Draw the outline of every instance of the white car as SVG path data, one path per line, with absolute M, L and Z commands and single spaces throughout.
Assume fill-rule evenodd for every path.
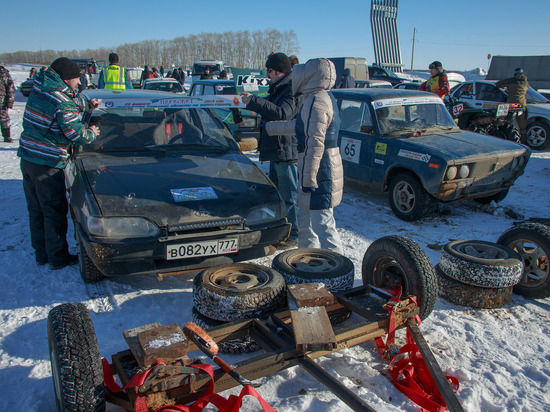
M 525 143 L 533 150 L 545 150 L 550 144 L 550 101 L 530 87 L 526 93 L 527 103 L 527 127 Z M 483 104 L 487 102 L 506 102 L 507 96 L 506 91 L 497 88 L 494 81 L 479 80 L 463 82 L 451 90 L 451 96 L 471 108 L 482 108 Z
M 151 78 L 145 79 L 143 83 L 141 88 L 146 90 L 159 91 L 165 91 L 175 93 L 181 93 L 185 95 L 186 91 L 182 85 L 176 79 L 172 78 L 168 78 Z

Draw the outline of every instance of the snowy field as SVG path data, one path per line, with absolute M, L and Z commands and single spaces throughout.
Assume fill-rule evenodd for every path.
M 190 277 L 171 277 L 159 283 L 154 276 L 112 278 L 95 285 L 85 285 L 80 277 L 77 265 L 56 272 L 36 265 L 29 238 L 28 221 L 17 150 L 26 98 L 17 91 L 15 107 L 11 111 L 13 144 L 0 143 L 0 228 L 1 293 L 0 308 L 0 410 L 50 412 L 56 409 L 51 376 L 47 339 L 47 317 L 50 309 L 65 302 L 82 302 L 90 310 L 102 355 L 106 357 L 128 348 L 121 334 L 125 330 L 155 322 L 183 324 L 191 319 L 192 297 L 192 282 Z M 465 410 L 483 412 L 512 411 L 550 411 L 550 299 L 530 300 L 514 294 L 510 302 L 499 309 L 481 310 L 458 306 L 439 298 L 432 314 L 421 324 L 420 328 L 445 373 L 456 376 L 460 382 L 458 397 Z M 450 205 L 445 214 L 435 214 L 419 222 L 409 223 L 400 220 L 391 213 L 386 194 L 374 193 L 357 187 L 346 188 L 342 205 L 334 209 L 337 225 L 344 243 L 345 253 L 355 264 L 355 286 L 361 285 L 361 261 L 369 245 L 380 237 L 395 234 L 411 237 L 425 250 L 434 265 L 439 262 L 439 252 L 427 245 L 442 245 L 454 239 L 476 239 L 494 241 L 519 218 L 550 217 L 550 152 L 537 152 L 532 155 L 524 176 L 520 177 L 506 199 L 498 205 L 481 206 L 470 201 Z M 382 360 L 373 340 L 316 360 L 329 372 L 378 411 L 417 411 L 421 409 L 391 385 L 386 362 Z M 342 411 L 350 409 L 299 366 L 262 379 L 260 393 L 277 411 Z M 28 66 L 7 66 L 17 86 L 27 78 Z M 251 398 L 245 401 L 243 411 L 257 410 L 257 403 Z M 71 225 L 68 240 L 72 252 L 77 253 Z M 235 355 L 223 357 L 231 363 L 240 359 Z M 257 261 L 269 266 L 272 257 Z M 239 393 L 239 387 L 222 394 Z M 122 409 L 109 405 L 107 410 L 118 411 Z M 403 339 L 405 331 L 399 331 L 398 338 Z

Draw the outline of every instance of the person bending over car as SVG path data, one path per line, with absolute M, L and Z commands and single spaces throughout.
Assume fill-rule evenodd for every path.
M 521 138 L 524 139 L 526 135 L 527 106 L 526 93 L 530 86 L 526 76 L 521 68 L 516 68 L 514 72 L 514 76 L 511 78 L 501 80 L 496 83 L 496 87 L 500 89 L 505 87 L 508 91 L 507 103 L 520 103 L 524 108 L 522 114 L 517 116 L 516 118 L 520 131 Z
M 70 147 L 75 144 L 86 144 L 92 142 L 99 134 L 99 128 L 95 126 L 85 127 L 80 118 L 80 113 L 95 108 L 99 103 L 97 99 L 88 100 L 77 93 L 81 75 L 79 65 L 65 57 L 61 57 L 52 62 L 51 66 L 40 74 L 35 84 L 35 88 L 28 99 L 23 117 L 23 131 L 21 135 L 18 155 L 21 159 L 21 169 L 23 177 L 23 186 L 29 214 L 29 222 L 32 246 L 35 252 L 36 263 L 41 266 L 49 263 L 50 269 L 55 270 L 78 263 L 78 257 L 69 253 L 66 239 L 68 206 L 66 196 L 65 180 L 63 170 L 68 162 Z

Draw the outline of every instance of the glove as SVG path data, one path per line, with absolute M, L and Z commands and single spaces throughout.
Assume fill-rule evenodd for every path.
M 301 188 L 303 193 L 311 193 L 315 191 L 317 189 L 314 187 L 306 187 L 302 186 L 302 188 Z

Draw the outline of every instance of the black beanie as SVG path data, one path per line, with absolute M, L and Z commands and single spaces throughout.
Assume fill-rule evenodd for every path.
M 57 73 L 58 73 L 62 80 L 67 80 L 81 77 L 81 72 L 80 68 L 77 63 L 65 57 L 60 57 L 52 62 L 50 67 Z
M 282 53 L 271 53 L 268 57 L 266 64 L 266 68 L 271 69 L 287 74 L 291 73 L 292 69 L 291 68 L 291 63 L 289 58 L 286 54 Z

